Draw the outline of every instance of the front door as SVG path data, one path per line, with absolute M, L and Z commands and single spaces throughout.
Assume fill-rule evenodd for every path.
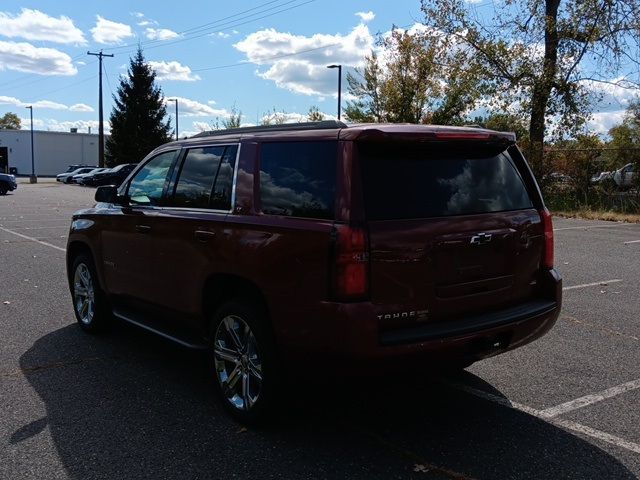
M 113 207 L 113 212 L 105 222 L 105 228 L 102 233 L 103 237 L 103 256 L 105 279 L 108 289 L 112 294 L 148 303 L 154 300 L 159 287 L 160 253 L 155 247 L 154 237 L 158 234 L 158 217 L 159 209 L 178 150 L 172 150 L 153 157 L 139 170 L 126 187 L 128 201 L 126 205 Z

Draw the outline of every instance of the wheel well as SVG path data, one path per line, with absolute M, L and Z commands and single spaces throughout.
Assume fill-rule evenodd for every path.
M 72 272 L 70 272 L 73 261 L 80 253 L 85 253 L 89 255 L 93 260 L 93 255 L 91 250 L 88 245 L 82 242 L 75 241 L 75 242 L 70 243 L 67 247 L 66 262 L 67 260 L 67 275 L 69 279 Z M 95 265 L 95 258 L 94 263 Z
M 269 318 L 266 299 L 257 285 L 246 279 L 238 276 L 227 274 L 217 274 L 208 278 L 204 285 L 202 295 L 202 303 L 204 318 L 206 322 L 216 309 L 224 302 L 239 297 L 249 299 L 259 308 L 264 312 L 266 317 Z

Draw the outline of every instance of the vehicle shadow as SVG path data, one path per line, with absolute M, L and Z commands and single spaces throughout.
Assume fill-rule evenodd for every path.
M 8 441 L 16 445 L 48 428 L 60 458 L 70 478 L 161 478 L 165 479 L 212 478 L 476 478 L 489 479 L 522 478 L 631 479 L 635 477 L 622 463 L 601 449 L 546 422 L 445 386 L 441 381 L 427 380 L 413 383 L 373 380 L 356 383 L 340 382 L 315 388 L 310 382 L 295 382 L 283 400 L 284 407 L 266 427 L 246 430 L 229 418 L 212 393 L 203 356 L 189 352 L 127 326 L 119 326 L 106 336 L 90 337 L 72 324 L 40 338 L 20 359 L 21 370 L 46 405 L 46 416 L 27 423 L 13 433 Z M 497 395 L 501 394 L 473 374 L 464 373 L 456 380 Z

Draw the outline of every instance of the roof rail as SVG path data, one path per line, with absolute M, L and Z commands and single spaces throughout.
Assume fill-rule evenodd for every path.
M 216 130 L 207 131 L 201 132 L 189 138 L 193 138 L 224 135 L 233 134 L 256 133 L 274 131 L 292 131 L 305 130 L 328 129 L 346 128 L 348 124 L 334 120 L 323 120 L 325 121 L 311 122 L 289 123 L 285 124 L 267 125 Z

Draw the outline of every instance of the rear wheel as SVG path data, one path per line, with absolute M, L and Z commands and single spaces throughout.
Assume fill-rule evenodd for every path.
M 264 313 L 249 300 L 238 299 L 226 303 L 219 308 L 213 316 L 211 324 L 212 355 L 212 366 L 214 382 L 226 408 L 236 419 L 243 423 L 255 423 L 265 418 L 268 411 L 272 406 L 275 392 L 277 371 L 275 363 L 275 347 Z
M 0 184 L 0 195 L 6 195 L 7 191 L 8 191 L 8 187 L 3 184 Z
M 71 284 L 74 313 L 81 328 L 87 332 L 94 333 L 105 329 L 108 324 L 110 319 L 110 315 L 104 294 L 100 289 L 94 265 L 91 257 L 87 253 L 82 253 L 75 257 L 72 266 L 72 271 Z

